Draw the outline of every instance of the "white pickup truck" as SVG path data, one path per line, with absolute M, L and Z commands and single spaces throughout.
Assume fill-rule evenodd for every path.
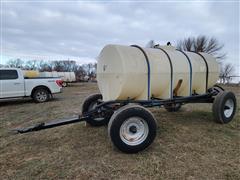
M 52 96 L 52 95 L 56 93 L 60 93 L 62 89 L 62 82 L 61 78 L 47 78 L 49 77 L 43 78 L 24 78 L 22 70 L 17 68 L 0 68 L 0 100 L 3 99 L 19 98 L 24 97 L 31 97 L 34 101 L 39 103 L 48 101 Z

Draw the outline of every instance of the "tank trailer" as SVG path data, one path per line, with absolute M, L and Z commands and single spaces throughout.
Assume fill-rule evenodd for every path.
M 137 45 L 126 46 L 118 45 L 106 45 L 101 52 L 97 65 L 97 81 L 100 92 L 99 94 L 93 94 L 86 98 L 82 105 L 82 114 L 77 117 L 52 121 L 44 123 L 40 123 L 32 126 L 15 130 L 19 133 L 24 133 L 46 129 L 68 124 L 85 121 L 92 126 L 99 126 L 108 125 L 108 134 L 114 146 L 126 153 L 136 153 L 143 150 L 152 144 L 156 136 L 157 124 L 154 115 L 146 108 L 153 107 L 163 107 L 170 112 L 176 112 L 184 105 L 190 103 L 212 103 L 212 109 L 215 122 L 224 124 L 228 123 L 233 119 L 236 109 L 236 98 L 233 92 L 226 91 L 221 87 L 215 84 L 219 77 L 219 66 L 215 58 L 208 54 L 200 52 L 189 52 L 178 50 L 172 46 L 157 46 L 153 48 L 144 48 Z

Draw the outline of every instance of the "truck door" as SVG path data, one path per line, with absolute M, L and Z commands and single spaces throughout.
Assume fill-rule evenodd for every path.
M 2 69 L 4 70 L 0 70 L 0 98 L 18 97 L 24 96 L 24 80 L 22 74 L 18 74 L 20 73 L 16 70 L 9 69 Z

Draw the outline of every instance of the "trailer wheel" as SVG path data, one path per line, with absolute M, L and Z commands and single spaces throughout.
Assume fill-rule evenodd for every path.
M 233 92 L 222 91 L 216 96 L 214 101 L 213 104 L 212 109 L 215 121 L 218 123 L 222 123 L 223 124 L 228 123 L 233 119 L 236 109 L 237 104 L 236 103 L 236 98 Z
M 44 88 L 36 88 L 38 89 L 34 90 L 32 97 L 35 102 L 38 103 L 42 103 L 48 101 L 50 98 L 50 94 L 48 90 Z
M 83 114 L 92 110 L 97 106 L 99 102 L 97 101 L 102 100 L 102 95 L 100 94 L 93 94 L 89 96 L 84 100 L 84 101 L 82 105 L 82 114 Z M 86 122 L 93 126 L 100 126 L 108 124 L 110 118 L 112 114 L 111 115 L 107 115 L 103 116 L 99 115 L 94 115 L 86 119 Z
M 67 87 L 68 86 L 67 82 L 63 82 L 62 85 L 63 87 Z
M 149 146 L 154 140 L 156 135 L 156 131 L 157 127 L 155 119 L 152 113 L 148 110 L 138 105 L 127 105 L 115 111 L 115 112 L 111 118 L 108 127 L 108 133 L 110 137 L 112 142 L 117 148 L 123 152 L 128 153 L 136 153 L 143 150 Z
M 179 103 L 175 103 L 177 104 L 164 105 L 165 109 L 169 112 L 176 112 L 180 110 L 181 106 L 181 104 Z

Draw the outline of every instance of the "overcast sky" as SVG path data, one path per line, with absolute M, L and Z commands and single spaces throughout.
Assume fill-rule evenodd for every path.
M 191 36 L 204 35 L 216 37 L 219 41 L 225 45 L 224 50 L 227 54 L 226 61 L 234 63 L 239 72 L 239 1 L 209 1 L 199 2 L 194 1 L 170 2 L 131 2 L 127 1 L 115 2 L 111 1 L 79 2 L 74 1 L 68 2 L 59 1 L 57 2 L 36 1 L 30 2 L 14 2 L 4 1 L 2 5 L 1 17 L 2 21 L 1 27 L 2 35 L 2 54 L 4 59 L 11 57 L 19 57 L 27 59 L 43 59 L 47 60 L 56 59 L 64 59 L 68 58 L 77 60 L 79 63 L 92 62 L 96 58 L 103 47 L 107 44 L 122 44 L 126 45 L 135 44 L 145 46 L 148 41 L 152 39 L 161 44 L 171 41 L 173 45 L 178 40 Z

